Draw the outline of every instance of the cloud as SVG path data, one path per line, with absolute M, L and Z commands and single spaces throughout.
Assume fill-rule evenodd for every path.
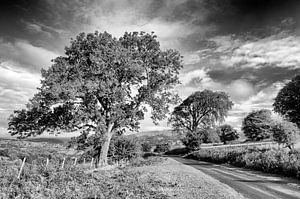
M 272 105 L 276 96 L 280 89 L 284 86 L 284 82 L 275 82 L 275 83 L 268 87 L 251 96 L 249 99 L 235 103 L 232 110 L 230 111 L 228 116 L 225 121 L 225 123 L 228 123 L 232 125 L 240 128 L 241 127 L 243 118 L 250 112 L 254 110 L 267 109 L 273 110 L 271 109 L 273 109 Z
M 19 109 L 24 108 L 29 99 L 37 92 L 36 89 L 40 84 L 40 75 L 33 73 L 27 71 L 18 67 L 20 66 L 14 66 L 13 63 L 7 62 L 2 62 L 0 65 L 0 127 L 7 129 L 7 119 L 11 113 L 15 110 Z
M 234 101 L 238 101 L 247 99 L 255 93 L 256 91 L 251 83 L 246 80 L 242 79 L 233 80 L 226 84 L 217 81 L 211 78 L 208 74 L 206 70 L 202 69 L 198 69 L 198 70 L 191 71 L 180 75 L 180 80 L 182 84 L 178 89 L 181 95 L 186 97 L 196 91 L 200 91 L 205 89 L 209 89 L 219 91 L 223 91 L 227 92 Z
M 281 35 L 275 35 L 266 38 L 255 41 L 250 41 L 243 44 L 239 47 L 234 50 L 230 56 L 225 56 L 221 57 L 221 62 L 224 66 L 231 67 L 238 67 L 261 68 L 266 66 L 266 65 L 274 67 L 282 67 L 292 69 L 300 68 L 300 37 L 296 36 L 289 36 L 281 37 Z
M 1 39 L 0 40 L 0 56 L 3 61 L 7 61 L 12 62 L 17 66 L 20 68 L 26 69 L 30 70 L 34 72 L 40 72 L 40 69 L 49 67 L 51 64 L 51 60 L 57 57 L 59 55 L 56 53 L 48 50 L 44 48 L 31 45 L 28 41 L 18 40 L 14 42 L 3 41 L 5 40 Z

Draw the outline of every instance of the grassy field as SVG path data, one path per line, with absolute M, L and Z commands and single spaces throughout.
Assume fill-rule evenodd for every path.
M 120 166 L 114 165 L 100 169 L 96 169 L 88 163 L 79 162 L 76 166 L 71 158 L 76 156 L 76 151 L 67 150 L 62 144 L 51 144 L 43 142 L 34 142 L 14 140 L 0 140 L 0 198 L 88 198 L 121 198 L 146 198 L 157 198 L 161 199 L 168 198 L 202 198 L 214 198 L 235 199 L 239 198 L 234 190 L 226 188 L 219 182 L 192 168 L 167 158 L 155 156 L 150 156 L 148 159 L 140 158 L 135 159 L 129 163 Z M 22 161 L 26 156 L 26 162 L 19 179 L 18 176 Z M 62 160 L 66 157 L 70 157 L 66 161 L 62 168 Z M 49 157 L 49 164 L 45 161 Z

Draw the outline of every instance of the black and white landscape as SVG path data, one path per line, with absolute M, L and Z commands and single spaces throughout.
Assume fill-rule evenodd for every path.
M 300 1 L 293 0 L 125 0 L 2 0 L 0 6 L 0 198 L 300 198 L 300 35 Z

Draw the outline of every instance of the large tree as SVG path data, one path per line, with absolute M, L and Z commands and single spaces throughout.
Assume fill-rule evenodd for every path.
M 294 123 L 299 127 L 300 127 L 300 75 L 297 75 L 280 90 L 277 96 L 273 105 L 274 109 L 274 111 L 282 115 L 290 121 Z
M 81 140 L 88 139 L 88 133 L 93 132 L 95 148 L 100 149 L 98 155 L 101 165 L 107 164 L 107 155 L 111 138 L 114 133 L 122 132 L 127 129 L 134 130 L 139 129 L 139 120 L 144 119 L 144 113 L 150 106 L 154 123 L 165 118 L 169 108 L 169 104 L 177 103 L 179 97 L 171 91 L 179 82 L 178 77 L 179 71 L 182 67 L 182 58 L 178 52 L 172 49 L 162 50 L 154 34 L 138 33 L 125 33 L 119 40 L 106 32 L 102 33 L 95 32 L 88 34 L 82 33 L 72 40 L 70 46 L 65 48 L 65 56 L 60 56 L 53 60 L 53 64 L 48 70 L 42 70 L 42 81 L 38 93 L 30 100 L 25 109 L 16 111 L 9 117 L 9 132 L 22 138 L 41 134 L 46 131 L 82 131 Z
M 259 110 L 253 111 L 246 116 L 243 121 L 242 125 L 242 129 L 245 135 L 249 140 L 254 141 L 259 141 L 265 139 L 270 138 L 271 134 L 271 130 L 273 122 L 271 115 L 271 111 L 267 109 L 263 109 Z
M 229 111 L 233 105 L 232 101 L 230 101 L 229 97 L 226 93 L 222 92 L 216 92 L 209 90 L 204 90 L 202 91 L 198 91 L 192 94 L 183 101 L 179 106 L 175 107 L 172 113 L 169 122 L 173 125 L 174 130 L 176 130 L 194 133 L 200 129 L 204 130 L 212 126 L 217 122 L 223 122 Z

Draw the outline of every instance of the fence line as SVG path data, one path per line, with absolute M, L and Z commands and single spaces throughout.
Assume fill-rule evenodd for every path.
M 57 163 L 59 164 L 57 166 L 61 168 L 63 170 L 65 167 L 67 165 L 75 166 L 80 165 L 85 165 L 91 169 L 94 167 L 97 168 L 97 165 L 95 165 L 94 157 L 93 159 L 92 157 L 90 162 L 89 162 L 85 159 L 87 158 L 83 158 L 83 162 L 80 163 L 78 160 L 78 157 L 67 156 L 67 158 L 65 157 L 63 158 L 62 162 L 61 162 L 61 158 Z M 27 160 L 26 157 L 24 157 L 17 176 L 17 179 L 21 179 L 22 173 L 23 171 Z M 36 159 L 38 160 L 40 159 L 44 160 L 46 159 L 45 167 L 47 168 L 50 164 L 50 162 L 51 162 L 49 158 L 45 158 L 41 157 L 41 158 Z M 113 163 L 118 166 L 122 166 L 126 162 L 114 161 Z M 72 160 L 68 164 L 67 163 L 67 159 Z M 74 162 L 72 164 L 72 161 L 74 158 Z M 33 164 L 31 163 L 26 163 L 29 164 Z M 61 163 L 61 167 L 60 165 L 60 161 Z
M 225 145 L 209 146 L 203 146 L 199 147 L 202 149 L 215 148 L 220 148 L 235 147 L 250 146 L 259 146 L 268 145 L 269 147 L 274 146 L 278 146 L 278 144 L 279 143 L 275 142 L 269 141 L 271 142 L 265 142 L 255 143 L 251 143 L 235 144 Z

